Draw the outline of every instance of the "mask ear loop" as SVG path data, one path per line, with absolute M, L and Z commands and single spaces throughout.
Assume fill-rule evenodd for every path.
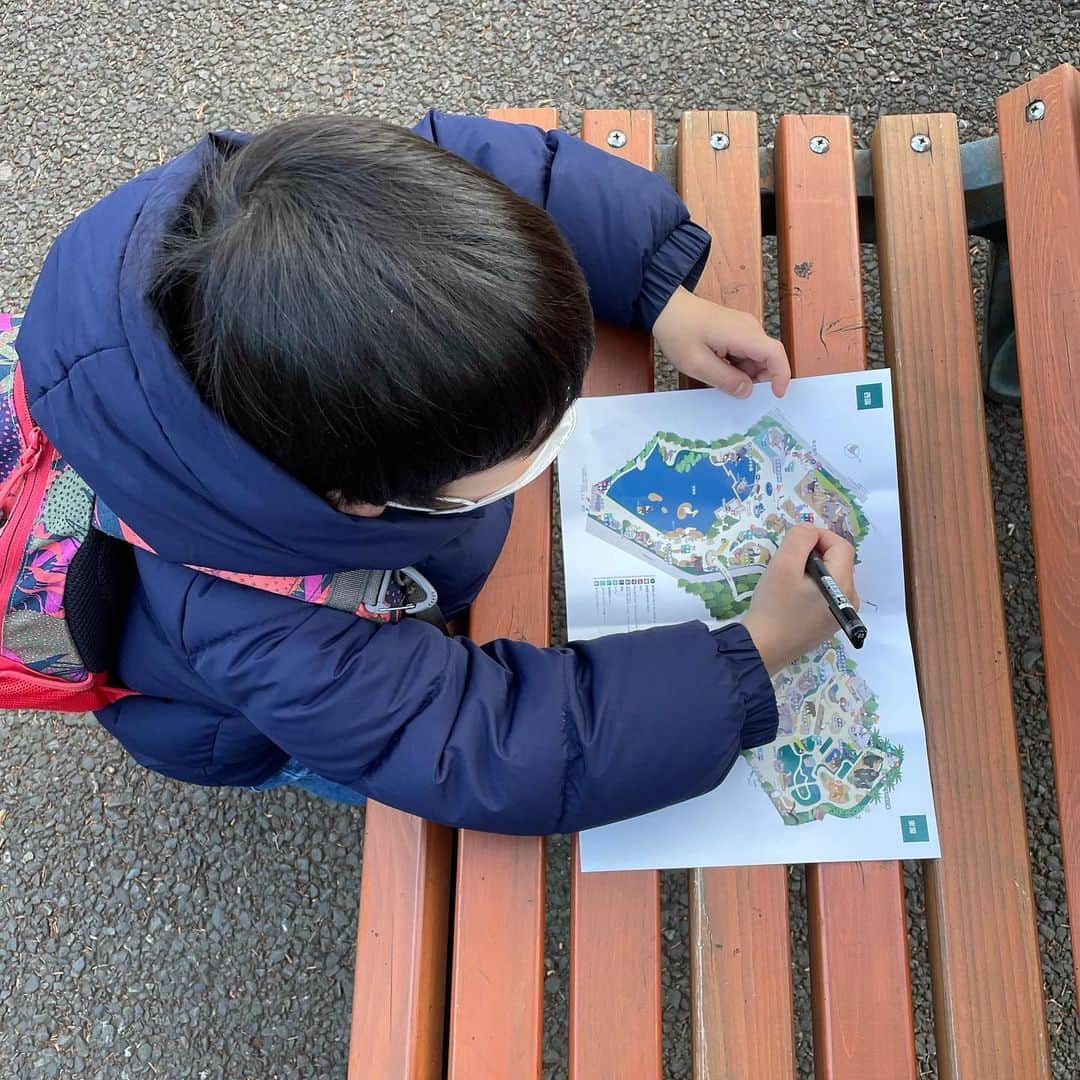
M 481 509 L 513 494 L 531 482 L 552 466 L 576 428 L 576 411 L 572 403 L 544 445 L 538 450 L 536 458 L 531 462 L 517 479 L 506 484 L 492 493 L 478 500 L 473 500 L 452 496 L 435 496 L 438 501 L 455 503 L 452 507 L 437 509 L 411 507 L 388 501 L 387 506 L 408 511 L 433 515 L 447 515 Z

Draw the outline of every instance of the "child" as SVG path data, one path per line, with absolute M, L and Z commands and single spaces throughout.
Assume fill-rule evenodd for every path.
M 824 602 L 802 571 L 816 543 L 849 595 L 853 552 L 841 539 L 806 526 L 792 531 L 765 574 L 745 623 L 712 632 L 698 622 L 543 650 L 514 640 L 477 645 L 412 618 L 389 626 L 195 572 L 188 564 L 247 574 L 288 575 L 414 566 L 435 585 L 447 616 L 463 611 L 478 593 L 504 542 L 512 507 L 506 495 L 549 463 L 568 427 L 593 345 L 593 317 L 650 329 L 675 366 L 741 397 L 765 379 L 782 395 L 788 379 L 787 357 L 754 320 L 691 296 L 710 243 L 664 180 L 559 133 L 431 112 L 413 132 L 358 117 L 292 120 L 255 137 L 213 134 L 184 155 L 129 182 L 78 218 L 58 239 L 45 264 L 17 341 L 30 403 L 37 422 L 103 501 L 158 553 L 136 552 L 138 577 L 121 644 L 117 675 L 140 694 L 99 712 L 100 722 L 146 767 L 191 783 L 265 788 L 289 781 L 345 802 L 370 797 L 450 825 L 514 833 L 568 832 L 645 812 L 714 788 L 742 750 L 772 740 L 778 720 L 769 674 L 836 631 Z

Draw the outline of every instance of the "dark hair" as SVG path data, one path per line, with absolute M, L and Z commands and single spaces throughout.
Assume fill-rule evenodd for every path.
M 530 451 L 549 435 L 572 400 L 578 396 L 594 338 L 586 285 L 570 250 L 547 214 L 475 166 L 401 128 L 371 119 L 342 116 L 293 120 L 270 129 L 238 150 L 221 141 L 159 250 L 149 297 L 164 320 L 174 349 L 203 400 L 254 447 L 320 495 L 338 490 L 347 501 L 429 503 L 440 487 Z

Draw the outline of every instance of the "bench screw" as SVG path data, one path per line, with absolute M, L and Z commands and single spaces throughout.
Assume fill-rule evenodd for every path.
M 622 130 L 614 129 L 608 133 L 607 138 L 608 145 L 614 148 L 621 148 L 625 146 L 627 141 L 627 136 Z
M 824 136 L 817 136 L 810 139 L 809 146 L 813 153 L 818 154 L 822 154 L 827 153 L 830 147 L 830 143 L 828 138 Z
M 929 150 L 931 146 L 931 138 L 926 134 L 917 133 L 913 135 L 910 141 L 911 148 L 917 153 L 923 153 Z
M 1045 104 L 1041 99 L 1037 99 L 1030 102 L 1027 106 L 1025 112 L 1025 117 L 1028 122 L 1033 122 L 1040 121 L 1045 116 L 1046 110 Z
M 714 150 L 719 151 L 727 149 L 730 144 L 730 139 L 728 133 L 724 132 L 713 132 L 710 137 L 710 145 Z

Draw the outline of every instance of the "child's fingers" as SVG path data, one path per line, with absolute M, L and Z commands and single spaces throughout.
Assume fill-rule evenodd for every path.
M 756 383 L 771 383 L 775 396 L 782 397 L 786 391 L 790 379 L 790 375 L 776 375 L 764 364 L 756 360 L 749 360 L 741 358 L 729 357 L 729 362 L 744 372 Z
M 708 343 L 716 352 L 725 354 L 731 361 L 750 373 L 755 382 L 772 382 L 773 392 L 778 398 L 784 395 L 791 378 L 789 361 L 782 342 L 767 335 L 754 318 L 746 316 L 736 328 L 728 327 L 724 340 L 713 340 Z
M 838 534 L 830 530 L 823 529 L 819 531 L 821 536 L 818 546 L 819 551 L 827 563 L 830 558 L 841 558 L 845 556 L 853 558 L 854 550 L 851 544 Z
M 826 532 L 806 523 L 800 523 L 789 528 L 770 562 L 770 568 L 774 565 L 795 576 L 801 576 L 805 571 L 806 564 L 811 552 L 818 546 Z
M 745 353 L 746 357 L 758 367 L 757 381 L 771 381 L 777 397 L 782 396 L 790 382 L 790 367 L 785 348 L 780 341 L 759 333 Z
M 848 541 L 832 532 L 823 531 L 821 541 L 817 544 L 827 568 L 840 585 L 851 602 L 858 608 L 859 601 L 854 582 L 854 569 L 855 549 Z
M 789 360 L 783 343 L 769 337 L 770 348 L 767 368 L 775 397 L 783 397 L 791 380 L 791 373 Z
M 681 369 L 684 373 L 710 385 L 718 388 L 736 398 L 745 398 L 752 392 L 752 378 L 749 374 L 724 357 L 718 356 L 712 349 L 702 346 L 694 351 L 688 363 L 684 364 Z

